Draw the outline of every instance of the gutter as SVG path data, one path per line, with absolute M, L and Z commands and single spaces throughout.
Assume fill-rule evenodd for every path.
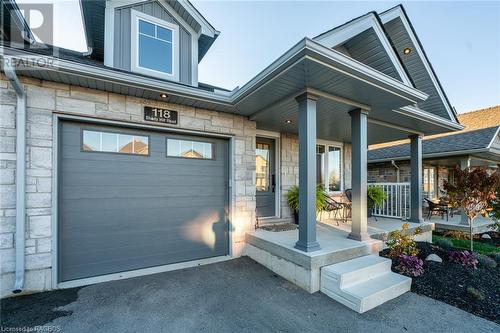
M 15 69 L 12 64 L 12 58 L 4 58 L 3 65 L 3 69 L 5 74 L 10 81 L 17 95 L 16 120 L 16 215 L 15 238 L 15 283 L 13 293 L 20 293 L 24 285 L 25 261 L 25 225 L 26 221 L 25 208 L 26 203 L 25 192 L 25 179 L 26 163 L 25 159 L 26 125 L 26 96 L 23 87 L 18 78 Z
M 400 169 L 398 165 L 396 164 L 395 160 L 391 160 L 391 165 L 395 168 L 397 173 L 396 175 L 397 179 L 396 182 L 399 183 L 400 181 Z

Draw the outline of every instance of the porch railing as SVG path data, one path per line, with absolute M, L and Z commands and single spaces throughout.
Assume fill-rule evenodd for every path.
M 380 186 L 386 195 L 386 199 L 385 199 L 380 207 L 375 207 L 373 213 L 376 216 L 396 218 L 407 219 L 410 217 L 410 183 L 369 183 L 368 186 Z

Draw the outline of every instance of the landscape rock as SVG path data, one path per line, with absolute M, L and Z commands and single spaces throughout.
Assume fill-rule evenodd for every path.
M 491 236 L 489 234 L 485 233 L 486 234 L 482 234 L 481 238 L 484 239 L 491 239 Z
M 442 259 L 437 255 L 435 254 L 431 254 L 427 256 L 425 260 L 428 261 L 430 261 L 442 263 Z

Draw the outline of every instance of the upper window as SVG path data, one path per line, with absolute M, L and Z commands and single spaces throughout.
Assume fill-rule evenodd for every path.
M 337 192 L 342 191 L 342 151 L 340 147 L 331 145 L 317 145 L 317 184 L 321 184 L 329 192 Z
M 172 157 L 178 157 L 198 159 L 214 159 L 213 150 L 213 143 L 200 141 L 186 140 L 167 138 L 167 156 Z
M 146 14 L 133 10 L 132 13 L 132 27 L 131 66 L 132 70 L 145 74 L 169 79 L 178 80 L 179 45 L 178 38 L 179 30 L 178 26 Z
M 432 167 L 424 167 L 423 178 L 423 194 L 425 198 L 427 198 L 432 199 L 436 197 L 436 168 Z
M 149 155 L 149 136 L 144 136 L 132 135 L 128 134 L 98 131 L 88 130 L 83 130 L 82 141 L 82 150 L 86 152 L 103 152 L 127 154 L 142 155 Z

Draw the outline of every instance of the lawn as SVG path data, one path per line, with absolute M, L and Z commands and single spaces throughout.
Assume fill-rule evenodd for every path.
M 477 240 L 473 240 L 474 248 L 474 252 L 485 254 L 500 252 L 500 248 L 499 248 L 492 244 Z M 451 240 L 455 248 L 464 249 L 468 250 L 470 247 L 470 241 L 462 239 L 451 238 L 435 235 L 433 235 L 433 243 L 440 239 L 446 238 Z

